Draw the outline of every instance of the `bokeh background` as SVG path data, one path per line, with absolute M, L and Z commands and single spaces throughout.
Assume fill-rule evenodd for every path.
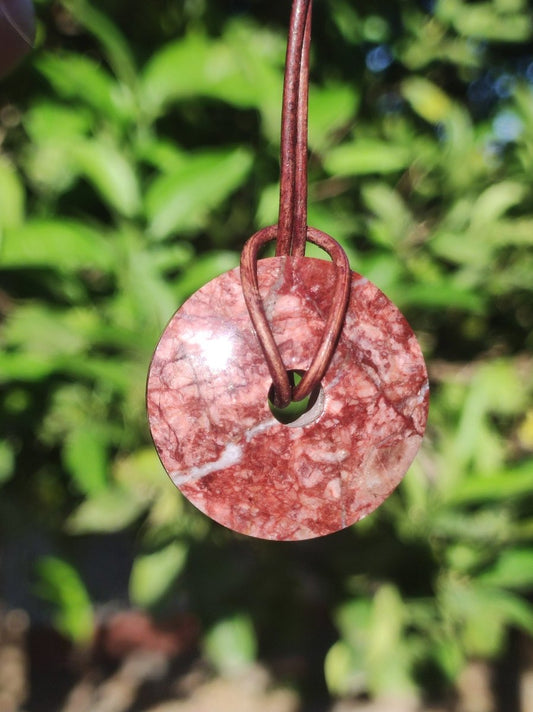
M 0 710 L 36 712 L 204 712 L 350 712 L 354 711 L 531 712 L 533 708 L 533 90 L 532 9 L 527 0 L 373 0 L 317 0 L 315 4 L 310 111 L 310 223 L 341 241 L 355 270 L 373 280 L 405 313 L 423 345 L 433 386 L 430 419 L 423 449 L 397 492 L 364 522 L 325 539 L 289 544 L 247 540 L 209 521 L 185 501 L 166 478 L 150 441 L 144 409 L 145 372 L 161 331 L 177 307 L 203 283 L 238 264 L 240 247 L 256 229 L 276 221 L 281 87 L 290 3 L 259 0 L 38 0 L 36 50 L 0 84 L 0 579 L 1 583 Z

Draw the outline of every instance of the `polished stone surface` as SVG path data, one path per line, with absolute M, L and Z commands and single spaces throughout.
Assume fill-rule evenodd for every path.
M 398 309 L 368 280 L 353 272 L 349 307 L 341 336 L 315 406 L 297 422 L 286 426 L 275 419 L 270 410 L 267 397 L 272 382 L 245 306 L 237 267 L 204 286 L 181 307 L 166 328 L 154 355 L 149 374 L 147 397 L 150 428 L 160 457 L 173 482 L 194 505 L 218 522 L 243 534 L 275 540 L 299 540 L 328 534 L 348 526 L 373 511 L 399 483 L 416 454 L 424 432 L 428 407 L 428 388 L 426 368 L 415 335 Z M 267 315 L 287 369 L 306 371 L 320 343 L 335 277 L 332 263 L 308 258 L 278 257 L 258 261 L 259 282 Z

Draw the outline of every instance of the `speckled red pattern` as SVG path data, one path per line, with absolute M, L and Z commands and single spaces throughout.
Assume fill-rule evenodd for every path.
M 273 417 L 266 398 L 272 382 L 244 303 L 238 268 L 218 277 L 195 293 L 175 314 L 159 342 L 150 369 L 147 398 L 150 427 L 159 455 L 172 480 L 192 503 L 217 522 L 244 534 L 275 540 L 299 540 L 329 534 L 350 525 L 373 511 L 397 486 L 417 452 L 425 428 L 428 406 L 428 385 L 425 364 L 413 332 L 399 310 L 369 281 L 353 272 L 350 302 L 339 344 L 322 384 L 323 391 L 312 411 L 303 416 L 303 424 L 282 425 Z M 258 261 L 259 282 L 267 315 L 287 369 L 306 371 L 320 342 L 335 276 L 331 263 L 308 258 L 278 257 Z

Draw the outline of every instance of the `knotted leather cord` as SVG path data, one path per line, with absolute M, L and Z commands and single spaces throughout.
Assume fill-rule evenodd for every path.
M 336 274 L 335 286 L 321 344 L 309 368 L 298 385 L 293 388 L 268 322 L 259 289 L 257 270 L 257 258 L 259 250 L 264 244 L 277 238 L 277 226 L 270 226 L 259 231 L 248 240 L 243 249 L 241 256 L 241 279 L 245 301 L 252 321 L 272 377 L 275 393 L 274 401 L 277 406 L 283 408 L 291 402 L 301 400 L 311 393 L 320 382 L 328 366 L 335 349 L 340 332 L 342 328 L 350 292 L 351 273 L 347 256 L 342 247 L 331 237 L 325 233 L 311 227 L 307 228 L 307 239 L 325 250 L 333 260 Z
M 312 0 L 293 0 L 287 53 L 283 99 L 281 152 L 280 209 L 278 225 L 264 228 L 251 237 L 244 246 L 241 256 L 241 279 L 245 301 L 273 381 L 275 406 L 284 408 L 292 401 L 303 400 L 318 386 L 328 367 L 342 328 L 349 298 L 351 277 L 348 259 L 343 249 L 332 237 L 307 225 L 307 195 L 308 189 L 307 166 L 309 53 L 310 45 Z M 285 367 L 264 310 L 257 277 L 257 261 L 260 248 L 271 240 L 277 240 L 276 256 L 304 256 L 307 240 L 321 247 L 332 259 L 335 270 L 335 287 L 322 341 L 308 369 L 296 387 Z

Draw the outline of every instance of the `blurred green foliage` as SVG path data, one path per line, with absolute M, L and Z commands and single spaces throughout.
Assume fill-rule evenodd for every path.
M 206 656 L 223 671 L 237 669 L 258 654 L 268 661 L 298 653 L 306 663 L 293 682 L 312 687 L 323 664 L 330 694 L 431 694 L 450 687 L 470 658 L 498 659 L 505 651 L 511 628 L 533 633 L 533 425 L 533 98 L 532 13 L 526 0 L 406 2 L 396 3 L 317 2 L 310 106 L 310 223 L 336 237 L 348 251 L 353 269 L 369 277 L 403 309 L 418 334 L 429 361 L 433 387 L 430 422 L 423 450 L 397 492 L 365 522 L 324 540 L 288 545 L 244 540 L 211 523 L 185 502 L 166 478 L 150 443 L 144 412 L 145 376 L 159 333 L 176 308 L 206 281 L 238 264 L 238 250 L 254 229 L 276 221 L 280 106 L 288 7 L 262 2 L 101 2 L 40 0 L 39 47 L 25 67 L 0 86 L 0 341 L 0 410 L 4 427 L 0 442 L 0 529 L 9 549 L 30 529 L 43 539 L 46 557 L 23 573 L 9 602 L 15 604 L 33 590 L 52 603 L 54 625 L 81 643 L 89 638 L 94 610 L 112 594 L 160 614 L 180 608 L 198 615 L 204 627 Z M 106 536 L 109 543 L 124 535 L 133 550 L 129 586 L 112 588 L 113 567 L 94 573 L 83 558 L 84 545 Z

